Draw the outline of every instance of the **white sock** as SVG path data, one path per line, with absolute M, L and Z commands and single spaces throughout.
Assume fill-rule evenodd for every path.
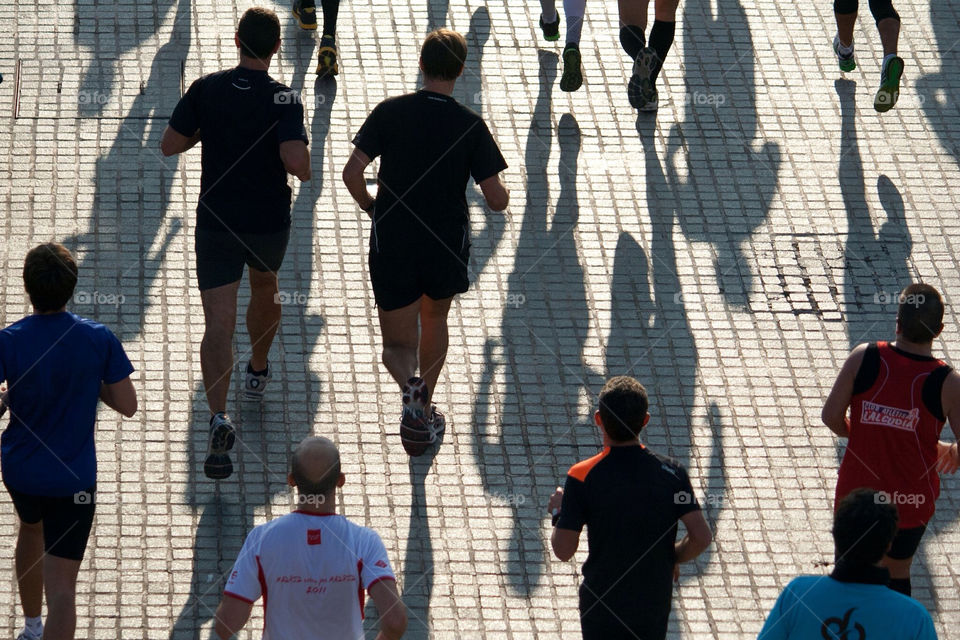
M 845 56 L 852 54 L 854 50 L 854 45 L 852 41 L 849 45 L 845 45 L 839 40 L 838 36 L 838 41 L 839 45 L 838 47 L 839 53 Z
M 564 11 L 567 21 L 567 32 L 566 43 L 572 43 L 579 44 L 581 37 L 583 21 L 586 5 L 586 0 L 563 0 Z
M 36 617 L 25 617 L 25 630 L 27 634 L 33 637 L 38 638 L 42 637 L 43 631 L 42 616 L 38 616 Z

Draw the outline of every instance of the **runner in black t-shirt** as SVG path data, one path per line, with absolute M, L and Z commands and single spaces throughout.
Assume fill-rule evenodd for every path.
M 419 455 L 441 434 L 445 426 L 443 415 L 429 402 L 446 355 L 448 339 L 446 318 L 454 295 L 467 291 L 470 233 L 465 189 L 471 176 L 480 187 L 489 206 L 496 211 L 505 210 L 510 195 L 498 176 L 507 166 L 482 117 L 451 98 L 456 80 L 462 72 L 468 46 L 462 35 L 444 28 L 429 33 L 421 50 L 420 66 L 424 79 L 424 88 L 416 93 L 388 99 L 374 109 L 353 141 L 356 147 L 343 172 L 343 180 L 361 208 L 373 218 L 370 242 L 369 266 L 383 337 L 383 362 L 403 391 L 404 406 L 400 437 L 408 454 Z M 380 155 L 377 199 L 369 194 L 363 175 L 367 165 Z
M 280 45 L 280 22 L 269 9 L 251 8 L 241 18 L 235 38 L 240 54 L 240 66 L 197 79 L 179 102 L 160 143 L 165 156 L 182 153 L 202 141 L 202 170 L 196 232 L 197 274 L 205 318 L 205 331 L 201 348 L 202 371 L 210 412 L 210 449 L 203 469 L 209 478 L 227 478 L 233 471 L 227 451 L 234 445 L 235 430 L 225 412 L 233 360 L 232 341 L 237 312 L 237 295 L 245 264 L 249 269 L 251 297 L 246 317 L 252 352 L 246 369 L 245 396 L 260 400 L 269 377 L 267 356 L 281 317 L 277 272 L 282 263 L 289 237 L 291 192 L 286 180 L 289 172 L 305 182 L 311 178 L 309 150 L 299 95 L 268 76 L 270 62 Z
M 583 568 L 583 582 L 580 589 L 581 624 L 584 640 L 609 640 L 626 639 L 659 640 L 666 636 L 672 593 L 672 581 L 678 577 L 677 564 L 692 560 L 711 544 L 712 535 L 695 498 L 686 472 L 680 464 L 651 452 L 639 442 L 639 434 L 649 419 L 647 394 L 643 386 L 633 378 L 622 376 L 609 379 L 599 396 L 599 408 L 593 419 L 603 431 L 604 449 L 600 454 L 570 467 L 564 489 L 558 489 L 548 502 L 548 512 L 554 515 L 553 550 L 558 559 L 567 560 L 574 556 L 584 524 L 587 528 L 589 552 Z M 688 534 L 677 543 L 678 521 L 683 521 Z

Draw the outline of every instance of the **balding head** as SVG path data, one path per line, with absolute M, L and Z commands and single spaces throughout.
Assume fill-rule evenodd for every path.
M 301 441 L 294 451 L 291 460 L 291 478 L 301 497 L 312 496 L 325 496 L 333 492 L 339 484 L 341 476 L 339 452 L 335 444 L 327 438 L 310 436 Z

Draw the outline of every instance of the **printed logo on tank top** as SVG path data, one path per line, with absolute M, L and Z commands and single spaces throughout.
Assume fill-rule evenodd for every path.
M 919 408 L 907 410 L 871 402 L 863 401 L 860 420 L 861 424 L 865 424 L 895 428 L 906 431 L 915 431 L 919 421 Z
M 317 545 L 322 544 L 322 530 L 319 529 L 307 530 L 307 545 Z

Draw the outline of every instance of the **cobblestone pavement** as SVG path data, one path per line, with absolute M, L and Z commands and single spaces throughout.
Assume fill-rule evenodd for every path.
M 382 534 L 410 609 L 409 638 L 578 638 L 577 588 L 586 542 L 573 562 L 552 560 L 543 505 L 569 465 L 598 451 L 600 437 L 588 420 L 604 377 L 629 372 L 649 385 L 653 398 L 647 444 L 687 464 L 717 539 L 696 565 L 685 565 L 675 596 L 672 638 L 754 637 L 781 587 L 797 573 L 822 573 L 833 554 L 829 530 L 839 447 L 818 416 L 835 373 L 852 344 L 892 336 L 895 291 L 919 277 L 946 291 L 948 320 L 938 348 L 960 363 L 957 309 L 960 184 L 960 12 L 948 2 L 900 2 L 906 75 L 900 104 L 881 118 L 871 108 L 879 73 L 879 42 L 868 13 L 857 27 L 859 68 L 841 81 L 829 44 L 834 32 L 831 3 L 716 0 L 683 4 L 675 47 L 665 66 L 658 117 L 637 117 L 625 98 L 628 63 L 618 45 L 616 3 L 591 2 L 582 45 L 586 85 L 574 95 L 559 91 L 558 46 L 539 40 L 534 2 L 344 2 L 340 12 L 342 71 L 336 83 L 315 83 L 313 40 L 294 26 L 286 5 L 276 6 L 286 27 L 273 75 L 304 92 L 315 174 L 295 195 L 293 240 L 280 279 L 287 306 L 271 358 L 277 377 L 262 407 L 231 398 L 242 436 L 236 475 L 218 485 L 202 476 L 205 413 L 198 354 L 203 319 L 193 275 L 194 210 L 199 184 L 199 152 L 167 160 L 158 155 L 159 136 L 185 81 L 235 63 L 232 29 L 246 5 L 180 0 L 81 0 L 61 5 L 1 0 L 0 23 L 11 38 L 0 51 L 1 323 L 8 324 L 28 311 L 19 275 L 25 250 L 54 237 L 78 252 L 82 271 L 73 309 L 114 327 L 135 363 L 142 410 L 130 421 L 102 411 L 98 432 L 100 504 L 79 584 L 79 638 L 208 638 L 224 577 L 250 527 L 289 510 L 284 474 L 291 443 L 312 432 L 338 441 L 347 475 L 341 511 Z M 505 175 L 514 197 L 506 215 L 489 214 L 471 185 L 474 226 L 471 289 L 452 308 L 450 353 L 437 395 L 451 422 L 436 456 L 409 462 L 396 437 L 399 395 L 379 361 L 379 339 L 365 259 L 367 223 L 338 179 L 354 133 L 378 100 L 416 87 L 418 43 L 428 29 L 445 24 L 467 34 L 471 55 L 456 96 L 485 115 L 511 167 Z M 958 572 L 960 483 L 948 477 L 914 571 L 914 595 L 931 610 L 942 638 L 959 637 Z M 20 623 L 12 566 L 15 517 L 4 492 L 0 518 L 1 633 L 12 638 Z M 259 637 L 260 608 L 241 637 Z M 249 345 L 242 334 L 236 342 L 239 372 Z

